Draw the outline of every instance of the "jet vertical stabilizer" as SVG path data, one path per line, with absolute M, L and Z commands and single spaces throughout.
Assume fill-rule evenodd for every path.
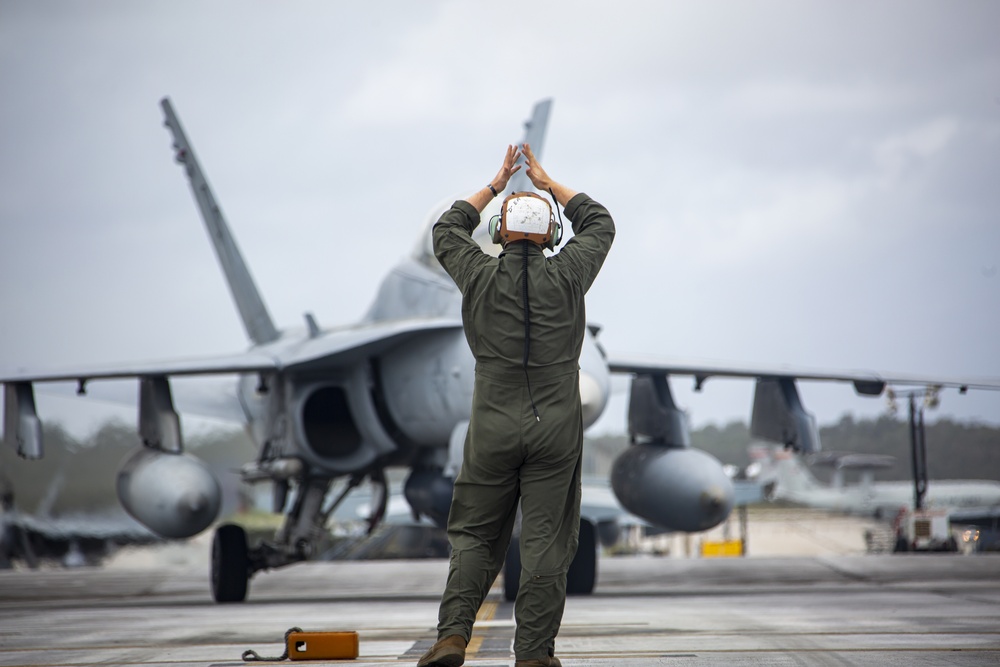
M 548 120 L 552 103 L 552 99 L 546 99 L 539 102 L 534 106 L 531 119 L 525 123 L 524 143 L 529 143 L 537 159 L 542 161 L 542 152 Z M 524 164 L 525 158 L 521 154 L 516 163 L 523 167 L 511 177 L 504 195 L 516 192 L 531 192 L 535 191 L 534 187 L 525 172 Z
M 824 490 L 824 487 L 803 462 L 794 452 L 787 449 L 778 449 L 773 452 L 773 460 L 774 497 L 798 501 L 802 495 Z
M 239 311 L 249 338 L 256 344 L 265 344 L 276 340 L 279 335 L 217 203 L 193 151 L 167 97 L 160 101 L 165 115 L 165 124 L 174 136 L 175 160 L 185 166 L 190 184 L 218 258 L 224 272 L 233 298 Z

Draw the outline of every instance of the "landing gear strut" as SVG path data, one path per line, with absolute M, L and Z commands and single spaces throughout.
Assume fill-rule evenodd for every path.
M 388 499 L 387 481 L 383 470 L 377 469 L 352 476 L 337 497 L 324 507 L 325 498 L 332 484 L 332 479 L 313 477 L 301 483 L 294 504 L 274 539 L 261 541 L 250 547 L 246 531 L 238 525 L 228 524 L 220 526 L 215 533 L 212 550 L 211 583 L 213 598 L 219 603 L 240 602 L 246 600 L 249 578 L 258 571 L 282 567 L 316 557 L 328 519 L 351 490 L 356 488 L 368 475 L 379 490 L 379 499 L 369 520 L 369 535 L 376 528 L 384 517 Z

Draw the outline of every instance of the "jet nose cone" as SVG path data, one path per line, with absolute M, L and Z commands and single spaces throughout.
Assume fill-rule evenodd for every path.
M 580 393 L 582 409 L 583 422 L 586 426 L 594 423 L 603 411 L 607 400 L 607 396 L 601 385 L 594 376 L 585 371 L 580 370 L 579 379 Z

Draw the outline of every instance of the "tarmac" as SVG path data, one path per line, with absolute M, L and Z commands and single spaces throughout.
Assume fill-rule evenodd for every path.
M 556 653 L 567 667 L 618 665 L 821 665 L 1000 665 L 1000 555 L 831 555 L 710 559 L 651 556 L 601 557 L 596 593 L 568 599 Z M 101 568 L 0 571 L 0 665 L 243 665 L 242 652 L 251 648 L 263 656 L 281 655 L 285 630 L 295 626 L 307 631 L 356 630 L 360 636 L 360 657 L 347 665 L 413 665 L 435 638 L 434 625 L 448 562 L 442 559 L 305 563 L 254 576 L 246 603 L 215 605 L 209 592 L 206 545 L 197 542 L 197 562 L 166 554 L 153 565 L 141 559 Z M 482 608 L 465 664 L 475 667 L 512 666 L 513 609 L 496 586 Z

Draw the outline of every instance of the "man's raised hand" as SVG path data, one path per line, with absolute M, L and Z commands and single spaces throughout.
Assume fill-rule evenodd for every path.
M 573 190 L 566 187 L 552 180 L 538 162 L 531 149 L 530 145 L 526 143 L 522 145 L 527 167 L 526 174 L 537 189 L 551 194 L 559 204 L 565 207 L 570 199 L 577 193 Z
M 515 165 L 515 163 L 520 156 L 520 150 L 515 146 L 509 145 L 505 155 L 504 161 L 502 166 L 496 177 L 491 181 L 491 185 L 495 188 L 498 193 L 503 191 L 506 187 L 510 177 L 520 169 L 522 165 Z
M 552 185 L 552 181 L 540 164 L 535 156 L 529 144 L 525 143 L 523 146 L 523 152 L 525 156 L 525 162 L 527 166 L 526 174 L 537 189 L 547 192 Z

